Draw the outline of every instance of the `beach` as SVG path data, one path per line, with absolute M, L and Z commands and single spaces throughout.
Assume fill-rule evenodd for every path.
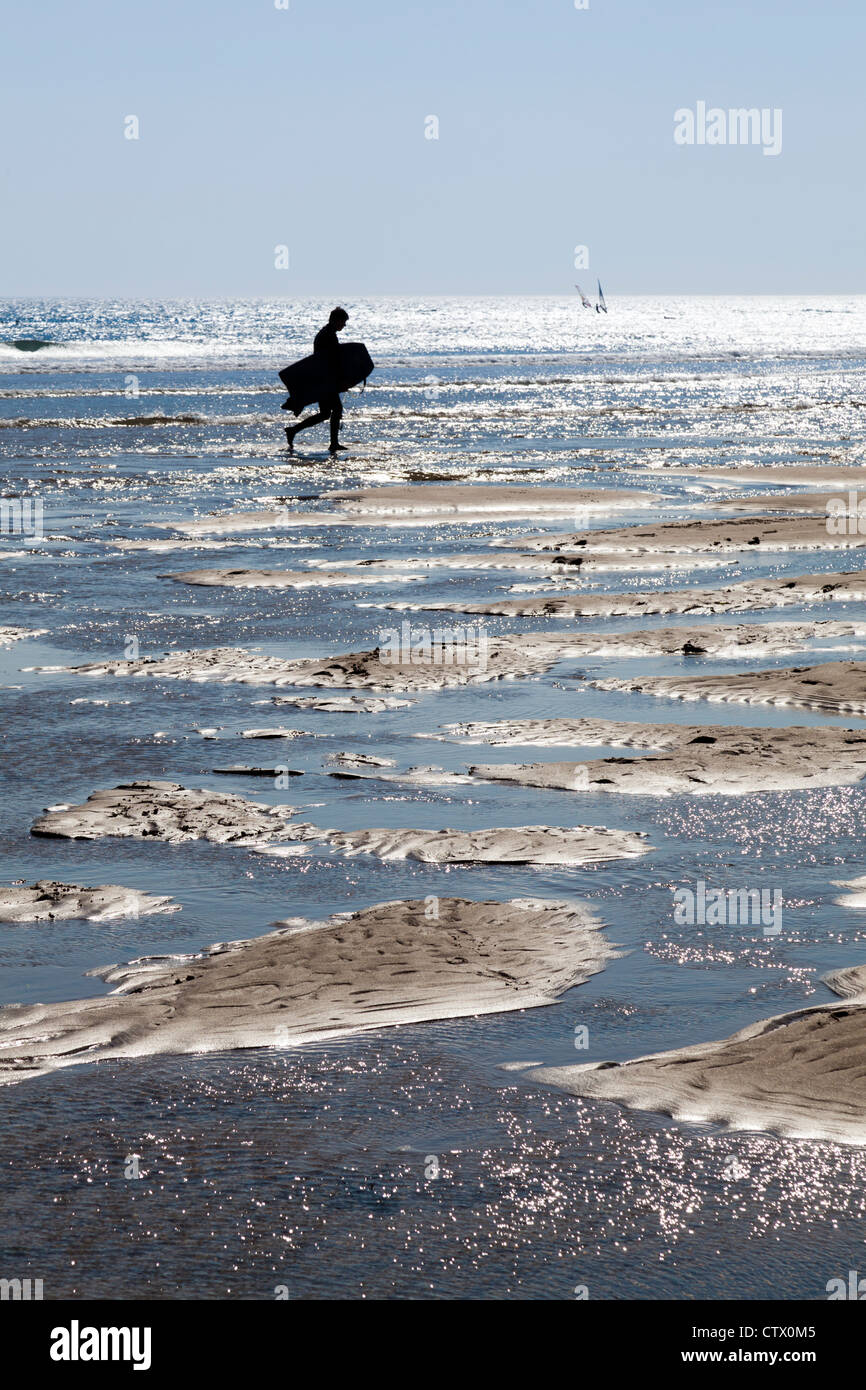
M 827 522 L 862 476 L 866 297 L 622 298 L 608 320 L 574 325 L 574 301 L 553 298 L 371 299 L 352 304 L 352 327 L 377 362 L 365 392 L 346 395 L 345 455 L 328 458 L 325 432 L 303 434 L 285 455 L 276 371 L 302 352 L 324 306 L 276 301 L 26 305 L 37 352 L 0 345 L 0 440 L 10 501 L 37 503 L 0 537 L 4 872 L 0 890 L 0 1111 L 6 1141 L 2 1181 L 19 1267 L 48 1280 L 57 1297 L 270 1298 L 281 1283 L 296 1297 L 568 1298 L 583 1283 L 599 1298 L 817 1298 L 863 1236 L 866 924 L 866 535 Z M 676 895 L 702 886 L 726 910 L 681 921 Z M 772 923 L 753 908 L 763 892 L 782 905 Z M 4 308 L 10 341 L 22 304 Z

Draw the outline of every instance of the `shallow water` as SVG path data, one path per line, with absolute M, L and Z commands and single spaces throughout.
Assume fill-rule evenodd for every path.
M 565 300 L 369 301 L 353 306 L 349 336 L 367 340 L 378 366 L 365 395 L 349 397 L 344 434 L 356 447 L 335 467 L 320 435 L 302 435 L 296 460 L 285 460 L 275 370 L 304 351 L 323 306 L 6 304 L 0 337 L 43 337 L 58 345 L 28 355 L 0 345 L 0 440 L 7 494 L 43 501 L 44 537 L 0 536 L 0 622 L 49 631 L 2 652 L 4 878 L 119 883 L 175 896 L 183 911 L 134 921 L 0 927 L 0 1003 L 66 1000 L 105 991 L 85 970 L 153 952 L 183 952 L 258 933 L 290 915 L 317 917 L 403 896 L 564 897 L 590 902 L 623 954 L 556 1005 L 523 1013 L 424 1025 L 302 1050 L 83 1066 L 0 1091 L 3 1133 L 1 1273 L 44 1278 L 47 1295 L 270 1298 L 281 1283 L 296 1297 L 570 1298 L 577 1284 L 604 1298 L 815 1298 L 863 1257 L 863 1157 L 857 1150 L 684 1125 L 538 1089 L 501 1063 L 617 1059 L 719 1037 L 767 1015 L 831 999 L 821 974 L 865 959 L 866 912 L 835 907 L 833 881 L 866 873 L 866 798 L 860 788 L 702 798 L 601 796 L 479 783 L 426 786 L 329 778 L 328 755 L 351 750 L 462 772 L 469 763 L 602 757 L 604 749 L 491 748 L 429 739 L 447 722 L 560 716 L 770 726 L 862 723 L 767 707 L 682 702 L 587 688 L 583 677 L 697 671 L 688 661 L 566 661 L 541 677 L 411 695 L 410 709 L 349 716 L 268 704 L 274 688 L 22 671 L 126 654 L 236 645 L 286 657 L 370 649 L 384 627 L 460 625 L 460 615 L 392 612 L 387 601 L 484 600 L 542 576 L 433 570 L 422 583 L 298 591 L 203 589 L 161 577 L 194 567 L 279 567 L 467 551 L 516 536 L 573 529 L 569 520 L 303 527 L 219 539 L 217 548 L 119 552 L 114 540 L 168 538 L 165 522 L 282 504 L 321 511 L 332 489 L 430 479 L 626 487 L 659 492 L 671 518 L 732 488 L 639 474 L 643 466 L 862 461 L 866 299 L 622 301 L 602 323 Z M 653 851 L 643 859 L 581 869 L 434 866 L 343 857 L 320 846 L 281 860 L 226 846 L 38 840 L 28 830 L 42 807 L 145 776 L 220 787 L 271 803 L 290 801 L 304 820 L 334 828 L 602 824 L 647 832 Z M 751 576 L 861 568 L 857 553 L 800 553 L 673 573 L 591 573 L 555 593 L 710 587 Z M 673 890 L 701 879 L 716 888 L 762 887 L 783 893 L 783 929 L 676 925 Z M 647 619 L 484 619 L 487 631 L 614 631 L 715 621 L 676 616 Z M 834 603 L 741 615 L 741 620 L 863 617 L 863 606 Z M 273 763 L 304 771 L 280 792 L 265 778 L 213 776 L 214 766 Z M 700 661 L 702 673 L 806 664 L 803 652 L 786 658 Z M 240 738 L 240 730 L 273 723 L 306 731 L 283 745 Z M 590 525 L 650 520 L 657 512 L 627 508 Z M 130 1155 L 141 1155 L 141 1179 L 123 1176 Z M 575 1051 L 575 1027 L 589 1028 L 587 1050 Z

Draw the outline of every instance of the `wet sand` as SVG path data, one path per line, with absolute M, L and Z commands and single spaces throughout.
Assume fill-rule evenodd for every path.
M 570 531 L 560 535 L 531 535 L 504 542 L 519 549 L 579 556 L 646 555 L 734 555 L 742 550 L 753 550 L 783 555 L 788 550 L 838 550 L 861 549 L 866 536 L 855 531 L 848 535 L 827 526 L 828 517 L 822 508 L 819 513 L 802 516 L 766 516 L 726 517 L 722 522 L 712 517 L 693 517 L 686 521 L 654 521 L 645 524 L 602 528 L 595 531 Z M 754 498 L 745 498 L 743 506 L 753 506 Z
M 213 843 L 252 846 L 277 838 L 285 838 L 292 808 L 251 802 L 233 793 L 184 788 L 181 784 L 164 781 L 132 781 L 108 790 L 96 790 L 80 805 L 63 804 L 48 808 L 32 825 L 33 835 L 78 839 L 96 839 L 107 837 L 154 839 L 173 844 L 202 839 Z
M 797 710 L 810 710 L 827 714 L 866 717 L 866 663 L 847 661 L 829 661 L 819 665 L 735 674 L 647 678 L 610 678 L 591 682 L 597 689 L 635 691 L 654 696 L 687 701 L 704 700 L 715 702 L 784 706 Z
M 113 885 L 87 886 L 42 880 L 30 885 L 0 886 L 0 922 L 14 923 L 51 922 L 72 919 L 81 919 L 95 922 L 179 911 L 179 906 L 166 896 L 158 896 L 132 889 Z
M 133 660 L 101 660 L 77 666 L 35 668 L 94 677 L 156 678 L 223 683 L 407 692 L 530 676 L 550 669 L 561 661 L 591 657 L 649 658 L 664 655 L 728 657 L 778 655 L 800 651 L 815 642 L 866 636 L 866 621 L 822 619 L 802 622 L 769 621 L 761 624 L 726 624 L 637 629 L 623 632 L 538 632 L 490 635 L 483 666 L 432 664 L 428 661 L 392 661 L 382 649 L 295 660 L 275 658 L 237 648 L 216 648 L 143 657 Z M 385 707 L 381 698 L 354 704 L 351 708 L 375 712 L 405 703 L 392 701 Z M 317 708 L 325 704 L 305 704 L 304 697 L 273 696 L 273 704 Z M 337 712 L 349 712 L 350 707 L 340 705 Z
M 661 500 L 658 493 L 624 489 L 584 488 L 559 488 L 528 486 L 453 485 L 453 484 L 393 486 L 326 493 L 318 500 L 337 504 L 329 511 L 314 511 L 292 505 L 280 510 L 226 513 L 155 524 L 160 529 L 170 529 L 189 537 L 238 534 L 262 529 L 322 525 L 439 525 L 444 519 L 468 522 L 529 517 L 566 516 L 586 511 L 599 514 L 624 510 L 635 510 L 653 506 Z
M 319 922 L 291 919 L 267 936 L 215 946 L 199 955 L 149 958 L 97 973 L 116 990 L 105 998 L 0 1010 L 0 1082 L 90 1060 L 302 1043 L 358 1030 L 547 1004 L 601 969 L 614 953 L 588 909 L 545 900 L 475 903 L 432 895 L 420 901 L 386 903 Z M 323 493 L 318 511 L 290 503 L 280 510 L 227 513 L 172 523 L 176 538 L 130 543 L 148 549 L 220 548 L 224 538 L 297 526 L 411 525 L 571 518 L 576 530 L 489 541 L 485 550 L 344 561 L 305 557 L 297 568 L 202 568 L 160 576 L 187 585 L 298 590 L 422 583 L 438 571 L 524 575 L 566 584 L 586 573 L 690 571 L 728 563 L 725 557 L 861 548 L 866 538 L 828 527 L 829 478 L 807 468 L 771 479 L 759 470 L 697 471 L 698 482 L 791 484 L 799 492 L 697 499 L 689 521 L 664 520 L 660 494 L 619 489 L 400 485 Z M 716 615 L 728 621 L 629 630 L 490 634 L 482 663 L 444 666 L 381 648 L 292 660 L 227 646 L 49 669 L 84 675 L 384 692 L 375 696 L 272 696 L 267 703 L 339 714 L 380 714 L 412 703 L 388 695 L 535 676 L 564 661 L 593 657 L 724 659 L 772 657 L 866 637 L 866 620 L 730 621 L 736 613 L 866 599 L 866 569 L 845 572 L 751 577 L 728 584 L 656 591 L 539 593 L 482 602 L 397 600 L 361 605 L 384 610 L 556 618 Z M 635 750 L 650 756 L 468 765 L 465 772 L 423 766 L 402 770 L 395 759 L 352 751 L 329 755 L 329 776 L 421 788 L 488 784 L 651 797 L 752 794 L 855 785 L 866 779 L 866 731 L 828 727 L 749 728 L 560 718 L 462 722 L 422 737 L 493 746 Z M 866 967 L 849 967 L 828 978 L 844 1002 L 753 1023 L 728 1039 L 620 1064 L 538 1068 L 528 1076 L 574 1092 L 675 1116 L 857 1143 L 866 1141 L 861 1075 L 866 1075 Z M 291 859 L 319 848 L 351 860 L 363 856 L 441 866 L 508 865 L 570 869 L 638 859 L 654 849 L 645 831 L 593 825 L 330 829 L 296 819 L 296 810 L 174 782 L 140 781 L 96 791 L 81 805 L 52 806 L 32 824 L 34 836 L 92 840 L 115 836 L 174 844 L 198 839 Z M 594 688 L 708 702 L 736 701 L 866 718 L 866 662 L 837 660 L 779 670 L 595 679 Z M 175 911 L 172 899 L 106 886 L 92 890 L 44 881 L 7 890 L 9 922 Z M 308 732 L 286 724 L 239 729 L 246 740 L 292 741 Z M 583 522 L 653 507 L 654 521 L 589 530 Z M 865 880 L 853 878 L 839 904 L 854 911 L 866 905 Z M 270 778 L 278 769 L 234 763 L 214 773 Z M 28 634 L 0 628 L 0 643 Z
M 8 648 L 18 641 L 43 635 L 47 632 L 47 629 L 27 629 L 9 625 L 0 627 L 0 648 Z
M 578 826 L 567 828 L 540 826 L 497 828 L 467 832 L 451 830 L 369 829 L 350 831 L 319 830 L 311 826 L 293 827 L 298 839 L 323 841 L 348 857 L 369 853 L 385 861 L 409 859 L 432 864 L 482 864 L 583 865 L 637 857 L 647 853 L 650 848 L 647 835 L 595 826 Z
M 793 578 L 756 578 L 714 589 L 688 588 L 669 592 L 610 594 L 577 594 L 564 597 L 491 600 L 487 602 L 450 602 L 431 600 L 427 604 L 396 600 L 380 605 L 385 609 L 401 611 L 437 611 L 517 617 L 553 616 L 572 617 L 659 615 L 686 613 L 702 614 L 731 613 L 808 603 L 849 602 L 866 600 L 866 570 L 829 574 L 804 575 Z
M 783 486 L 802 487 L 815 485 L 835 489 L 842 489 L 859 486 L 863 480 L 863 466 L 817 462 L 813 464 L 793 464 L 777 467 L 766 465 L 757 466 L 747 465 L 732 467 L 711 465 L 644 467 L 640 475 L 657 481 L 696 478 L 702 480 L 749 485 Z
M 368 489 L 338 491 L 330 495 L 344 511 L 372 519 L 390 516 L 415 519 L 420 516 L 461 517 L 466 515 L 487 516 L 566 515 L 584 508 L 602 512 L 612 509 L 648 507 L 662 500 L 657 493 L 615 488 L 562 488 L 532 485 L 502 486 L 440 483 L 435 485 L 384 486 Z
M 282 588 L 286 589 L 337 588 L 380 583 L 394 584 L 420 582 L 423 577 L 416 573 L 379 572 L 367 569 L 361 570 L 329 571 L 312 569 L 305 571 L 240 569 L 211 569 L 168 574 L 161 577 L 185 584 L 204 586 L 222 586 L 236 588 Z
M 866 1140 L 866 1002 L 863 967 L 827 976 L 824 981 L 850 1003 L 825 1005 L 771 1018 L 749 1026 L 721 1041 L 677 1049 L 624 1063 L 603 1062 L 579 1066 L 540 1068 L 527 1073 L 532 1080 L 553 1084 L 576 1095 L 616 1101 L 632 1108 L 655 1111 L 685 1122 L 723 1124 L 738 1129 L 769 1131 L 788 1137 L 862 1145 Z
M 757 792 L 856 784 L 866 776 L 866 732 L 821 727 L 759 728 L 643 724 L 601 720 L 553 720 L 458 724 L 445 727 L 445 736 L 462 741 L 500 746 L 590 747 L 605 746 L 652 750 L 658 756 L 469 766 L 469 776 L 483 780 L 560 790 L 664 796 L 717 794 L 742 796 Z
M 115 988 L 111 996 L 55 1004 L 0 1008 L 0 1085 L 82 1063 L 169 1053 L 204 1053 L 234 1048 L 288 1047 L 369 1029 L 543 1006 L 600 971 L 616 952 L 600 933 L 600 923 L 588 908 L 537 899 L 491 902 L 432 896 L 427 899 L 386 903 L 316 922 L 293 918 L 265 936 L 213 946 L 199 955 L 153 957 L 92 972 Z
M 826 512 L 810 498 L 806 510 L 816 514 L 789 516 L 752 515 L 721 520 L 708 517 L 663 521 L 620 527 L 521 537 L 503 544 L 523 550 L 558 553 L 564 557 L 633 555 L 664 556 L 733 554 L 750 550 L 782 554 L 790 551 L 856 549 L 866 544 L 866 533 L 829 528 Z M 732 508 L 754 508 L 755 498 L 725 503 Z M 798 505 L 797 498 L 783 498 L 779 503 L 788 502 L 794 510 Z

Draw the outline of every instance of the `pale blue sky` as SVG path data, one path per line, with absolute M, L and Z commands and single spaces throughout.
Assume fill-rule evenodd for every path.
M 19 0 L 6 8 L 2 93 L 4 216 L 0 233 L 3 295 L 314 295 L 569 292 L 575 279 L 602 278 L 607 293 L 863 291 L 866 4 L 863 0 L 754 0 L 729 4 L 684 0 L 592 0 L 584 12 L 568 0 L 449 0 L 421 5 L 408 0 L 295 0 L 279 11 L 271 0 Z M 673 142 L 674 110 L 702 100 L 717 106 L 782 107 L 784 148 L 776 159 L 753 147 L 679 147 Z M 573 247 L 590 246 L 590 272 L 573 271 Z M 274 269 L 274 246 L 290 246 L 290 269 Z M 124 139 L 124 116 L 140 118 L 140 140 Z M 440 118 L 439 141 L 423 138 L 427 115 Z

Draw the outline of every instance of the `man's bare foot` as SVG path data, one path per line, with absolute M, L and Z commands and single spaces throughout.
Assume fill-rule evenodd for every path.
M 347 451 L 347 446 L 338 443 L 329 447 L 329 453 L 332 455 L 336 454 L 339 451 Z
M 285 429 L 287 444 L 287 450 L 289 454 L 294 454 L 294 441 L 295 431 L 294 427 L 287 426 Z

